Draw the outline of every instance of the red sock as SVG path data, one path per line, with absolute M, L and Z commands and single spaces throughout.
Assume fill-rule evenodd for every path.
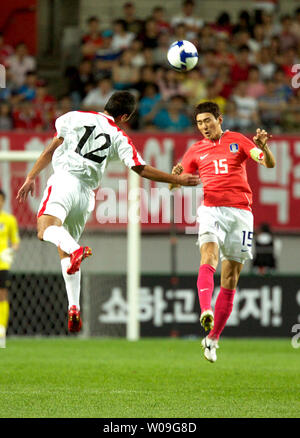
M 221 334 L 232 311 L 234 298 L 235 290 L 228 289 L 221 287 L 219 294 L 216 301 L 214 315 L 214 328 L 210 332 L 208 336 L 209 338 L 218 339 Z
M 197 283 L 199 301 L 201 310 L 201 313 L 206 310 L 211 309 L 211 301 L 212 295 L 214 288 L 214 279 L 213 277 L 215 272 L 215 268 L 208 264 L 204 264 L 200 266 L 199 271 Z

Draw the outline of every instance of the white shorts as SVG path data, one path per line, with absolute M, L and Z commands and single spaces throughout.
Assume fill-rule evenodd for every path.
M 199 246 L 209 241 L 215 241 L 218 245 L 220 249 L 220 256 L 221 260 L 231 260 L 243 263 L 248 259 L 252 259 L 253 219 L 253 214 L 247 210 L 230 207 L 214 207 L 200 206 L 197 212 L 198 216 L 197 221 L 199 224 Z
M 55 173 L 48 179 L 47 186 L 44 192 L 38 211 L 38 217 L 42 215 L 42 214 L 54 216 L 60 219 L 64 226 L 75 240 L 78 241 L 83 231 L 90 214 L 93 210 L 95 206 L 95 196 L 93 190 L 88 187 L 77 178 L 67 173 Z

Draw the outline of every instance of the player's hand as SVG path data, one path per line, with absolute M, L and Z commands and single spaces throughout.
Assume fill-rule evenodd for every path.
M 20 189 L 19 190 L 16 198 L 19 202 L 20 203 L 25 202 L 27 198 L 29 193 L 33 196 L 35 188 L 35 182 L 34 180 L 27 177 L 24 183 Z
M 172 170 L 172 174 L 179 175 L 184 171 L 183 167 L 181 163 L 179 163 L 175 165 Z M 172 190 L 176 188 L 178 188 L 181 186 L 178 184 L 169 184 L 169 190 Z
M 257 147 L 261 149 L 263 151 L 267 143 L 267 140 L 273 136 L 269 134 L 264 130 L 258 129 L 256 131 L 256 136 L 253 137 L 253 140 Z
M 182 185 L 183 186 L 195 186 L 199 184 L 200 182 L 200 178 L 197 176 L 191 174 L 185 173 L 187 174 L 179 175 L 178 178 L 178 184 Z

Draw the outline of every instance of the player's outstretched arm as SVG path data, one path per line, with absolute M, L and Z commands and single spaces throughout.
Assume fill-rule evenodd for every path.
M 35 179 L 39 174 L 42 170 L 48 166 L 52 159 L 53 154 L 57 148 L 63 143 L 63 138 L 59 138 L 55 137 L 49 145 L 45 149 L 41 154 L 28 174 L 24 183 L 19 190 L 17 195 L 17 199 L 20 203 L 25 201 L 29 193 L 33 196 L 35 187 Z
M 276 164 L 276 161 L 274 156 L 267 144 L 268 139 L 272 137 L 265 130 L 257 129 L 256 134 L 253 138 L 254 143 L 255 143 L 258 148 L 261 149 L 264 155 L 263 159 L 261 162 L 265 167 L 270 168 L 274 168 Z
M 190 186 L 194 186 L 199 185 L 200 181 L 199 177 L 187 173 L 183 175 L 169 174 L 159 170 L 151 166 L 147 165 L 142 165 L 138 166 L 135 166 L 131 168 L 142 177 L 155 181 L 159 182 L 163 182 L 177 185 Z

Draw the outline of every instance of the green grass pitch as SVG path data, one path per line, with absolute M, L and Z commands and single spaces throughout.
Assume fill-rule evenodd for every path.
M 82 339 L 78 338 L 12 339 L 8 338 L 6 349 L 0 349 L 0 418 L 205 418 L 283 418 L 300 416 L 300 382 L 299 378 L 300 360 L 300 350 L 292 348 L 290 340 L 222 339 L 218 353 L 218 361 L 212 365 L 204 359 L 199 340 L 163 339 L 143 339 L 137 342 L 129 342 L 123 339 Z

